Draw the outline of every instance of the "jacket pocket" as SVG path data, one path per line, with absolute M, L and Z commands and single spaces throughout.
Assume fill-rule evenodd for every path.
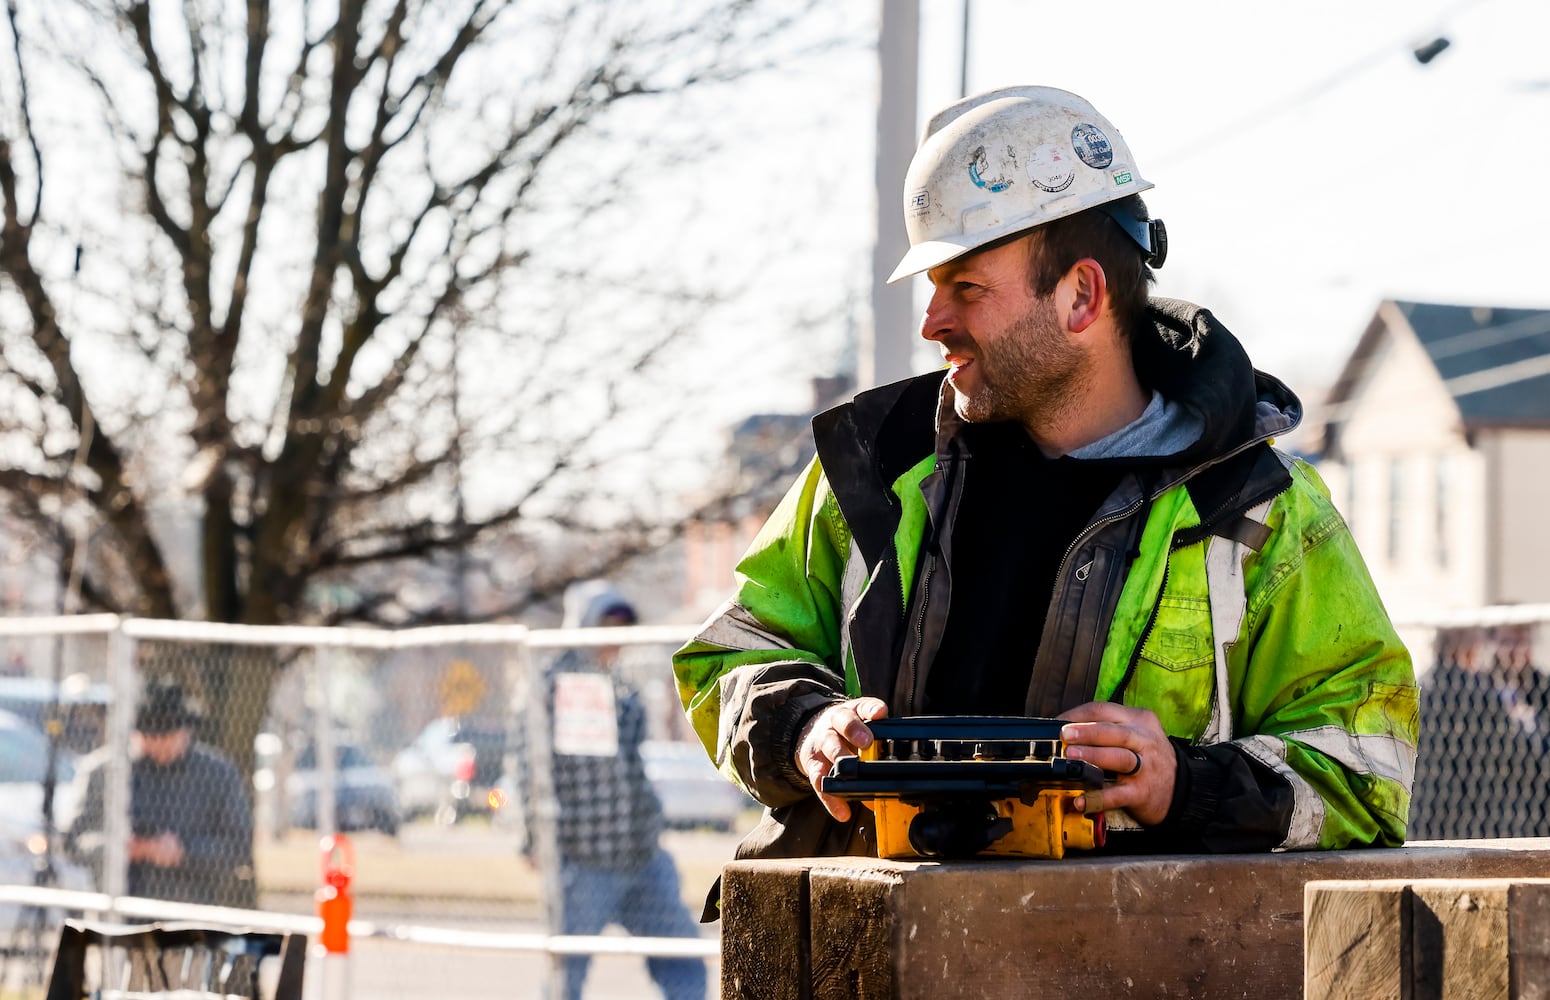
M 1152 709 L 1170 735 L 1190 739 L 1200 737 L 1209 721 L 1215 677 L 1209 600 L 1166 595 L 1159 603 L 1157 619 L 1143 646 L 1125 701 L 1129 705 Z
M 1214 663 L 1209 600 L 1197 598 L 1165 595 L 1159 600 L 1157 620 L 1141 652 L 1141 657 L 1168 671 L 1185 671 Z

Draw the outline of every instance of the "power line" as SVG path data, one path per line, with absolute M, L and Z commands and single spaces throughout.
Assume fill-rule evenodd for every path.
M 1409 50 L 1421 65 L 1428 65 L 1440 52 L 1451 44 L 1440 32 L 1440 25 L 1464 8 L 1478 4 L 1483 0 L 1461 0 L 1438 15 L 1434 23 L 1439 26 L 1430 32 L 1409 33 L 1404 40 L 1390 41 L 1326 77 L 1297 92 L 1258 108 L 1225 125 L 1220 124 L 1188 143 L 1157 159 L 1154 163 L 1170 163 L 1199 155 L 1229 141 L 1238 142 L 1244 132 L 1263 125 L 1274 118 L 1309 103 L 1371 69 L 1399 51 Z M 1413 38 L 1433 34 L 1432 40 L 1418 47 L 1414 45 Z

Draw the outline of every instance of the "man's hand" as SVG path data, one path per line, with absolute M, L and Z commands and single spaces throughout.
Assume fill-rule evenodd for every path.
M 1162 822 L 1172 802 L 1177 767 L 1175 751 L 1154 712 L 1107 702 L 1091 702 L 1075 707 L 1057 717 L 1070 723 L 1062 728 L 1062 737 L 1069 757 L 1086 760 L 1119 777 L 1102 791 L 1104 809 L 1125 808 L 1136 821 L 1150 826 Z M 1086 805 L 1078 799 L 1077 809 Z
M 185 852 L 181 841 L 176 834 L 170 831 L 164 831 L 154 836 L 146 837 L 137 836 L 130 838 L 129 853 L 129 861 L 146 862 L 158 867 L 168 868 L 180 865 L 184 861 Z
M 810 781 L 821 802 L 833 818 L 843 822 L 850 818 L 850 804 L 845 800 L 822 794 L 819 790 L 822 777 L 828 774 L 834 762 L 841 757 L 856 756 L 859 750 L 872 743 L 872 735 L 864 723 L 887 717 L 887 705 L 878 698 L 864 697 L 835 704 L 814 715 L 805 725 L 798 739 L 796 756 L 798 768 Z

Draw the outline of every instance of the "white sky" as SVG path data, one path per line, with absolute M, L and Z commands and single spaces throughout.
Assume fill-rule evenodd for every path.
M 1550 158 L 1550 7 L 1548 0 L 1322 0 L 1275 5 L 1209 0 L 1058 5 L 1030 0 L 972 0 L 969 90 L 1019 83 L 1059 86 L 1087 97 L 1125 134 L 1141 173 L 1155 184 L 1148 205 L 1168 224 L 1171 254 L 1156 290 L 1208 305 L 1242 339 L 1259 367 L 1279 374 L 1313 404 L 1384 296 L 1473 304 L 1550 307 L 1550 200 L 1544 191 Z M 712 400 L 696 376 L 661 388 L 666 399 L 694 398 L 708 439 L 720 442 L 720 428 L 753 411 L 800 410 L 809 403 L 807 378 L 845 366 L 847 327 L 865 323 L 874 214 L 873 161 L 877 68 L 867 43 L 875 27 L 878 0 L 822 5 L 805 28 L 816 39 L 845 35 L 857 42 L 740 85 L 703 107 L 721 142 L 652 193 L 664 204 L 694 198 L 705 212 L 694 239 L 652 225 L 649 203 L 636 232 L 620 232 L 615 251 L 746 280 L 749 292 L 710 330 L 707 345 L 683 355 L 685 372 L 710 372 L 727 391 Z M 920 118 L 958 97 L 963 0 L 922 0 Z M 1409 49 L 1442 32 L 1454 43 L 1429 66 L 1417 65 Z M 938 366 L 937 352 L 908 331 L 915 371 Z
M 968 91 L 1012 84 L 1055 85 L 1087 97 L 1125 136 L 1142 173 L 1157 186 L 1145 198 L 1170 231 L 1170 258 L 1159 274 L 1158 292 L 1207 304 L 1244 341 L 1257 366 L 1283 376 L 1312 404 L 1384 297 L 1484 305 L 1550 307 L 1550 197 L 1550 4 L 1542 0 L 1314 0 L 1274 5 L 1202 0 L 1091 5 L 972 0 Z M 958 97 L 963 0 L 922 0 L 921 116 Z M 1453 43 L 1430 64 L 1419 65 L 1410 49 L 1441 33 Z

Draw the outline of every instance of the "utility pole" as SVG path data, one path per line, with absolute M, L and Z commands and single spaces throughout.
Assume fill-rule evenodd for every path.
M 970 53 L 971 19 L 972 0 L 963 0 L 963 16 L 962 21 L 961 44 L 960 78 L 959 95 L 960 99 L 968 96 Z
M 873 249 L 872 286 L 872 325 L 862 332 L 858 370 L 858 390 L 903 379 L 913 374 L 910 361 L 916 333 L 911 280 L 888 286 L 887 279 L 908 247 L 902 212 L 904 178 L 915 147 L 916 133 L 919 42 L 919 0 L 879 0 L 880 20 L 878 41 L 879 89 L 875 177 L 877 214 L 877 234 Z

